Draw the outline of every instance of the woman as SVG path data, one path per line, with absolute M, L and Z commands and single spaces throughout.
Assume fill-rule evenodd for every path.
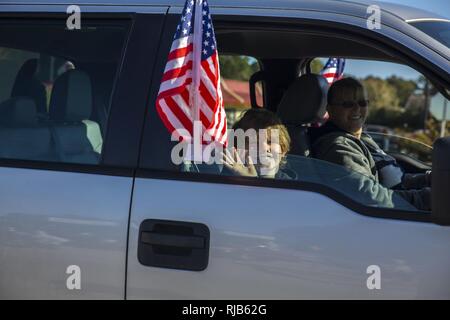
M 358 172 L 371 178 L 388 188 L 397 189 L 396 192 L 420 210 L 431 210 L 431 191 L 429 187 L 431 183 L 431 173 L 416 175 L 404 174 L 400 167 L 396 164 L 395 159 L 385 154 L 372 138 L 368 135 L 363 133 L 363 126 L 367 118 L 369 103 L 365 89 L 359 81 L 353 78 L 345 78 L 333 83 L 328 92 L 328 101 L 327 110 L 329 114 L 329 119 L 325 125 L 316 130 L 312 138 L 313 157 L 342 165 L 351 170 Z M 392 170 L 379 170 L 380 166 L 386 163 L 389 159 Z

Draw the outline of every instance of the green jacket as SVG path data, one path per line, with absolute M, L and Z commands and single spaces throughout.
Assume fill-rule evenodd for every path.
M 374 180 L 378 185 L 379 181 L 378 173 L 375 162 L 366 144 L 376 144 L 369 135 L 363 134 L 360 139 L 347 132 L 340 129 L 331 122 L 327 122 L 324 126 L 318 129 L 312 143 L 313 157 L 344 166 L 348 169 L 359 173 Z M 431 211 L 431 192 L 430 188 L 423 188 L 419 190 L 395 190 L 394 192 L 401 196 L 419 210 Z M 381 188 L 378 192 L 385 192 Z
M 317 139 L 313 145 L 313 151 L 314 157 L 341 165 L 351 170 L 372 178 L 377 182 L 379 182 L 378 174 L 375 162 L 369 150 L 362 140 L 358 139 L 349 133 L 341 131 L 333 131 Z

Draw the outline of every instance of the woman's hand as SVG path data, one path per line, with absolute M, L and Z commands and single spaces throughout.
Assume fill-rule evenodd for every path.
M 229 150 L 225 148 L 223 153 L 224 161 L 224 166 L 230 170 L 233 174 L 241 176 L 254 177 L 258 177 L 257 172 L 255 167 L 248 153 L 245 157 L 245 161 L 242 161 L 240 156 L 235 148 L 233 148 L 232 155 Z

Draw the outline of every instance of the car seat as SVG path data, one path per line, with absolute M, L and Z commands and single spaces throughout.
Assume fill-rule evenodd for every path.
M 326 111 L 328 87 L 328 83 L 323 76 L 314 74 L 305 74 L 295 80 L 288 88 L 284 94 L 277 109 L 277 114 L 287 128 L 291 138 L 291 147 L 290 154 L 305 156 L 309 156 L 311 152 L 310 147 L 310 143 L 308 134 L 309 124 L 323 118 Z

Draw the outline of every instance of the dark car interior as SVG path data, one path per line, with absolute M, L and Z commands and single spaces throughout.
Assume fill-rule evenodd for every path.
M 307 31 L 297 32 L 290 30 L 285 31 L 275 30 L 254 30 L 247 28 L 233 30 L 228 28 L 222 29 L 218 28 L 217 37 L 222 54 L 241 55 L 251 56 L 257 58 L 261 69 L 249 80 L 252 107 L 264 107 L 278 114 L 288 129 L 292 140 L 292 148 L 290 153 L 295 155 L 310 156 L 309 137 L 314 128 L 309 125 L 324 115 L 326 107 L 326 95 L 328 87 L 322 76 L 311 73 L 310 64 L 315 57 L 342 57 L 353 59 L 375 60 L 398 63 L 406 63 L 397 57 L 394 52 L 360 39 L 350 36 L 333 35 L 328 31 Z M 416 159 L 400 154 L 392 154 L 401 166 L 408 172 L 414 173 L 423 172 L 431 168 Z M 254 86 L 258 80 L 262 83 L 264 106 L 257 106 Z
M 83 32 L 71 32 L 59 24 L 50 25 L 37 22 L 33 24 L 0 24 L 2 36 L 0 46 L 7 54 L 9 49 L 17 52 L 34 54 L 35 58 L 27 59 L 20 67 L 13 81 L 10 97 L 0 102 L 1 123 L 0 128 L 0 157 L 5 158 L 12 158 L 79 163 L 97 164 L 100 160 L 102 145 L 106 132 L 106 126 L 113 84 L 124 44 L 116 39 L 124 39 L 127 31 L 124 26 L 114 26 L 86 27 Z M 57 74 L 55 69 L 64 68 L 65 63 L 71 64 L 69 69 L 64 69 Z

